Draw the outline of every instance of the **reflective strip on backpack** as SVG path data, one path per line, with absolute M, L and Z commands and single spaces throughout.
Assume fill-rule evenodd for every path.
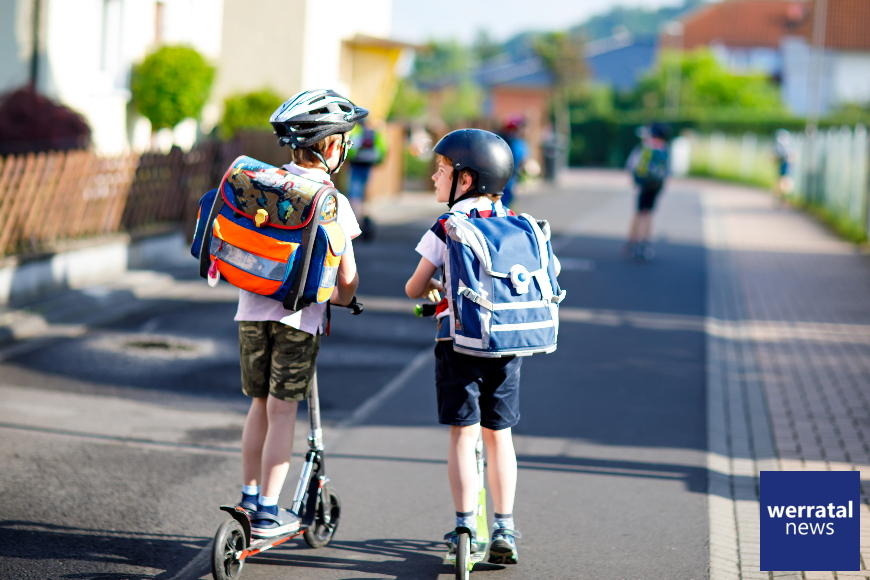
M 287 263 L 280 262 L 261 257 L 241 249 L 225 241 L 213 236 L 210 245 L 210 253 L 216 258 L 250 274 L 273 281 L 283 281 L 287 270 Z
M 556 322 L 553 320 L 547 320 L 545 321 L 509 324 L 493 324 L 491 327 L 491 332 L 504 331 L 518 331 L 531 330 L 552 327 L 556 326 Z

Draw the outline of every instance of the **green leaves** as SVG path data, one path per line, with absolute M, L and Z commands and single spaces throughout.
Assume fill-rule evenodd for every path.
M 163 46 L 155 52 L 148 55 L 142 63 L 134 67 L 131 84 L 133 99 L 137 110 L 151 122 L 153 131 L 173 127 L 187 117 L 198 118 L 208 98 L 213 80 L 215 71 L 195 49 L 187 46 Z
M 272 114 L 284 101 L 279 95 L 269 88 L 264 88 L 258 91 L 244 94 L 236 94 L 227 98 L 224 103 L 224 114 L 220 124 L 221 135 L 226 138 L 232 138 L 239 130 L 244 129 L 271 131 L 272 129 L 269 120 Z

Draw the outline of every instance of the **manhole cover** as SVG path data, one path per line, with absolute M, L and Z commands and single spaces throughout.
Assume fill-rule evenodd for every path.
M 88 344 L 90 348 L 106 351 L 110 351 L 140 358 L 173 360 L 174 359 L 188 359 L 214 356 L 216 349 L 213 341 L 206 339 L 195 340 L 169 335 L 152 335 L 144 333 L 129 334 L 123 333 L 107 333 L 90 340 Z
M 125 348 L 162 351 L 168 351 L 190 352 L 196 350 L 192 345 L 175 342 L 171 342 L 163 340 L 133 340 L 135 341 L 130 341 L 125 344 Z

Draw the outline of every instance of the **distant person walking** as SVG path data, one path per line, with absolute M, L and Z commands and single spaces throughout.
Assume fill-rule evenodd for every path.
M 352 208 L 357 220 L 361 225 L 363 240 L 372 239 L 374 232 L 373 226 L 365 211 L 365 198 L 366 188 L 372 167 L 381 163 L 385 158 L 387 149 L 383 133 L 372 129 L 364 119 L 363 121 L 359 122 L 350 134 L 352 146 L 348 152 L 348 158 L 351 168 L 351 173 L 348 196 Z
M 501 200 L 504 207 L 509 207 L 512 203 L 514 190 L 520 178 L 520 174 L 529 156 L 529 150 L 528 145 L 523 135 L 525 124 L 525 117 L 521 115 L 511 115 L 506 120 L 502 131 L 500 135 L 508 145 L 513 156 L 514 162 L 514 169 L 510 180 L 504 188 L 503 194 Z
M 778 168 L 778 178 L 774 183 L 773 189 L 776 196 L 781 203 L 785 203 L 785 196 L 791 193 L 793 186 L 793 181 L 789 173 L 789 163 L 791 159 L 791 136 L 788 130 L 780 129 L 776 133 L 776 138 L 774 148 L 774 154 Z
M 672 128 L 666 123 L 654 123 L 648 128 L 641 128 L 641 143 L 633 150 L 628 159 L 627 166 L 639 188 L 637 203 L 637 210 L 632 221 L 624 253 L 641 260 L 651 260 L 655 255 L 650 240 L 653 212 L 656 200 L 662 189 L 669 171 L 669 141 L 672 135 Z

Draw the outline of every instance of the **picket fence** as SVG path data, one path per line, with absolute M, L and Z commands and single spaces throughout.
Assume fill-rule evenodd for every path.
M 211 142 L 198 145 L 186 153 L 175 147 L 168 153 L 127 154 L 115 157 L 101 157 L 90 151 L 79 150 L 0 157 L 0 256 L 54 251 L 61 242 L 122 232 L 136 232 L 162 224 L 180 223 L 189 231 L 195 220 L 196 204 L 202 194 L 217 183 L 222 172 L 243 149 L 241 141 Z

